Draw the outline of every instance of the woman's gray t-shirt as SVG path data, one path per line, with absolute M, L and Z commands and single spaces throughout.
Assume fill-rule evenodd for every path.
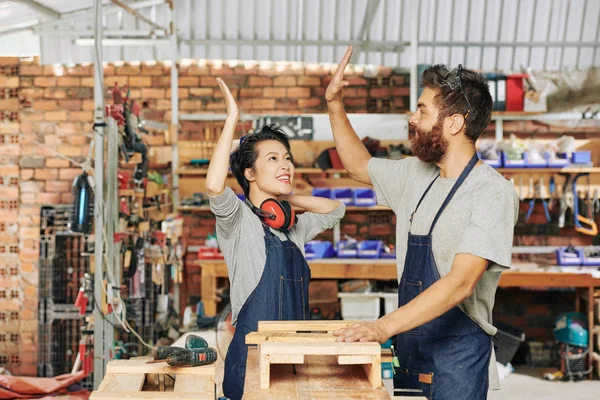
M 263 272 L 266 261 L 266 252 L 263 225 L 258 217 L 235 194 L 231 188 L 227 187 L 223 193 L 210 199 L 210 208 L 216 218 L 216 230 L 218 244 L 227 264 L 230 283 L 230 293 L 232 309 L 232 323 L 236 323 L 238 314 L 247 299 L 257 286 Z M 345 216 L 345 206 L 341 205 L 328 214 L 319 214 L 307 212 L 298 215 L 298 221 L 288 233 L 289 238 L 296 244 L 304 256 L 304 245 L 320 233 L 335 226 Z M 284 233 L 271 229 L 273 233 L 283 241 L 288 240 Z

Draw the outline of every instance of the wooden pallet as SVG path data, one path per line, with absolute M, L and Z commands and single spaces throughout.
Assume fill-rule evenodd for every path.
M 150 357 L 138 357 L 128 360 L 112 360 L 107 365 L 107 372 L 98 389 L 91 394 L 90 400 L 123 399 L 133 400 L 140 399 L 184 399 L 215 400 L 215 385 L 214 381 L 215 371 L 215 364 L 196 367 L 172 367 L 165 363 L 147 364 L 146 362 L 154 359 Z
M 335 330 L 349 326 L 356 321 L 260 321 L 258 327 L 258 332 L 249 333 L 246 337 L 246 344 L 258 345 L 258 360 L 261 389 L 268 389 L 270 385 L 270 368 L 272 364 L 304 364 L 307 356 L 335 356 L 339 365 L 361 365 L 373 389 L 381 388 L 381 348 L 379 344 L 374 342 L 351 343 L 337 342 L 331 332 Z

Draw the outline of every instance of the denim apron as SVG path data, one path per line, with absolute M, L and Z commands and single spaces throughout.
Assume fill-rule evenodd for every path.
M 224 395 L 233 400 L 238 400 L 242 398 L 244 385 L 248 350 L 244 340 L 247 334 L 258 330 L 258 321 L 273 320 L 305 320 L 308 316 L 308 286 L 311 275 L 307 262 L 299 248 L 287 237 L 288 241 L 282 241 L 266 227 L 264 227 L 265 235 L 264 237 L 267 257 L 263 273 L 257 286 L 245 302 L 238 315 L 235 332 L 226 355 L 223 387 Z
M 444 314 L 421 326 L 396 336 L 396 345 L 399 367 L 395 367 L 394 384 L 395 396 L 423 396 L 435 400 L 478 400 L 487 398 L 488 384 L 488 370 L 492 347 L 492 337 L 487 334 L 456 305 Z M 438 211 L 427 235 L 412 235 L 409 228 L 407 252 L 402 276 L 398 289 L 398 307 L 404 306 L 437 281 L 440 277 L 432 249 L 432 232 L 440 216 L 454 195 L 477 163 L 479 157 L 475 154 L 463 171 Z M 426 189 L 410 218 L 410 226 L 417 209 L 439 175 L 438 175 Z

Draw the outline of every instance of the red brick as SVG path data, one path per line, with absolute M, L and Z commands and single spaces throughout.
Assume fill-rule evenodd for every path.
M 221 65 L 212 65 L 210 68 L 210 74 L 213 76 L 220 76 L 218 77 L 230 76 L 234 74 L 234 69 L 229 67 Z
M 363 86 L 367 85 L 367 81 L 363 78 L 358 76 L 349 76 L 351 77 L 346 77 L 345 80 L 347 80 L 351 86 Z M 332 77 L 329 77 L 325 79 L 329 81 L 330 81 Z
M 5 111 L 17 112 L 20 110 L 21 106 L 18 98 L 10 98 L 6 99 L 0 98 L 0 110 Z
M 217 111 L 222 111 L 226 110 L 225 102 L 208 102 L 206 106 L 206 110 Z
M 20 174 L 21 181 L 33 179 L 34 175 L 34 170 L 32 169 L 21 169 Z
M 189 91 L 190 95 L 196 97 L 212 97 L 212 94 L 214 89 L 209 87 L 210 88 L 190 88 Z
M 126 76 L 105 76 L 104 81 L 105 87 L 111 88 L 112 89 L 115 85 L 116 82 L 118 86 L 118 87 L 122 87 L 128 84 L 128 77 Z
M 49 146 L 55 146 L 60 145 L 64 143 L 63 140 L 64 138 L 59 137 L 56 135 L 51 134 L 48 134 L 44 135 L 44 143 Z
M 189 98 L 190 93 L 193 88 L 192 89 L 184 88 L 178 88 L 178 95 L 179 99 L 185 99 Z M 166 92 L 166 98 L 169 99 L 171 98 L 171 90 L 169 87 Z
M 310 89 L 308 88 L 293 87 L 287 89 L 287 96 L 293 98 L 306 98 L 310 97 Z
M 248 64 L 250 65 L 242 66 L 238 66 L 234 67 L 233 72 L 234 75 L 258 75 L 259 71 L 259 69 L 258 65 L 254 64 Z
M 59 175 L 58 169 L 46 168 L 42 169 L 35 169 L 35 179 L 38 180 L 54 180 L 58 179 Z
M 25 65 L 21 64 L 19 70 L 19 75 L 22 76 L 42 76 L 43 74 L 43 69 L 41 66 L 37 65 Z
M 37 194 L 33 193 L 21 193 L 20 198 L 21 205 L 22 204 L 27 205 L 31 205 L 36 204 L 37 198 Z
M 365 98 L 344 98 L 343 103 L 349 106 L 366 106 L 367 102 L 367 99 Z
M 58 193 L 38 193 L 37 198 L 37 202 L 42 205 L 47 204 L 60 204 L 60 194 Z
M 171 104 L 171 100 L 166 99 L 162 99 L 160 100 L 156 100 L 156 103 L 154 107 L 155 110 L 170 110 L 172 105 Z M 180 109 L 182 109 L 181 106 Z
M 86 122 L 93 122 L 94 118 L 94 113 L 91 111 L 73 111 L 69 113 L 69 121 Z
M 248 86 L 254 87 L 257 86 L 265 87 L 269 86 L 273 86 L 273 79 L 269 78 L 270 77 L 256 76 L 250 76 L 248 79 Z
M 57 122 L 62 121 L 67 121 L 68 119 L 67 111 L 61 110 L 57 111 L 48 111 L 44 112 L 43 117 L 44 115 L 44 120 L 49 121 L 53 121 Z
M 403 108 L 407 106 L 406 105 L 404 99 L 399 97 L 395 97 L 392 103 L 392 105 L 395 107 Z
M 20 81 L 19 76 L 4 76 L 0 75 L 0 88 L 17 88 L 21 85 L 19 85 Z
M 151 87 L 152 85 L 152 78 L 147 76 L 130 76 L 129 79 L 129 86 L 132 87 Z
M 200 87 L 218 87 L 218 84 L 215 77 L 209 76 L 202 76 L 200 79 Z
M 278 76 L 273 79 L 273 85 L 276 86 L 297 86 L 296 77 L 292 76 Z
M 93 111 L 95 106 L 94 100 L 89 100 L 89 99 L 87 100 L 83 100 L 82 103 L 82 110 L 87 111 Z
M 404 86 L 406 83 L 406 77 L 403 75 L 396 75 L 398 76 L 393 76 L 391 79 L 393 85 L 396 86 Z
M 252 107 L 255 109 L 260 110 L 267 110 L 275 108 L 275 100 L 273 99 L 266 99 L 262 98 L 264 99 L 253 99 L 252 103 Z
M 383 98 L 390 97 L 391 95 L 391 88 L 384 87 L 381 87 L 377 88 L 371 88 L 369 92 L 370 96 L 376 98 Z
M 82 78 L 81 79 L 81 86 L 84 87 L 94 87 L 94 78 L 92 77 L 84 77 Z
M 70 192 L 66 192 L 68 193 L 61 193 L 61 203 L 63 204 L 67 204 L 72 202 L 72 193 Z
M 45 161 L 45 166 L 49 168 L 65 168 L 70 166 L 70 162 L 68 160 L 61 158 L 46 158 Z
M 410 94 L 410 87 L 397 87 L 392 90 L 392 94 L 395 96 L 409 96 Z
M 88 139 L 86 136 L 80 135 L 73 135 L 68 138 L 70 144 L 76 146 L 82 146 L 88 144 Z
M 72 76 L 86 77 L 90 77 L 94 75 L 94 73 L 93 64 L 90 64 L 86 65 L 77 65 L 73 67 L 67 67 L 66 69 L 67 75 Z
M 20 89 L 19 93 L 19 97 L 23 100 L 28 100 L 39 99 L 43 97 L 44 93 L 44 89 L 35 87 L 37 88 L 24 88 Z
M 213 98 L 218 99 L 222 99 L 224 98 L 223 93 L 219 90 L 221 89 L 214 89 L 213 94 Z M 239 90 L 240 89 L 231 89 L 230 87 L 230 91 L 232 95 L 234 98 L 238 98 Z
M 321 79 L 315 76 L 299 76 L 297 79 L 298 82 L 298 86 L 322 86 L 322 84 Z
M 58 102 L 61 109 L 73 110 L 77 111 L 82 109 L 82 100 L 61 100 Z
M 55 77 L 35 77 L 34 80 L 34 85 L 38 87 L 51 87 L 56 86 L 57 82 L 57 78 Z
M 57 177 L 61 180 L 65 180 L 72 181 L 81 173 L 81 169 L 79 168 L 65 168 L 59 170 L 59 176 Z M 53 178 L 55 180 L 58 178 Z
M 60 135 L 70 135 L 80 133 L 80 128 L 79 130 L 78 124 L 67 122 L 69 123 L 58 123 L 56 126 L 56 133 Z
M 72 77 L 65 76 L 61 77 L 57 77 L 57 85 L 63 87 L 75 87 L 80 86 L 80 82 L 81 82 L 80 78 L 76 77 Z
M 198 110 L 202 109 L 204 103 L 200 100 L 182 100 L 179 105 L 180 110 L 184 110 L 189 111 L 194 110 Z M 169 101 L 169 107 L 167 108 L 170 108 L 170 103 Z
M 15 66 L 19 65 L 20 61 L 20 59 L 19 57 L 15 57 L 4 56 L 0 57 L 0 65 L 3 66 Z
M 200 78 L 196 76 L 180 76 L 178 82 L 178 86 L 181 87 L 195 87 L 199 86 L 200 82 Z
M 21 193 L 36 193 L 43 192 L 44 190 L 44 183 L 39 181 L 23 181 L 20 183 L 20 187 Z
M 25 111 L 21 111 L 19 114 L 19 120 L 22 121 L 43 121 L 44 119 L 44 113 L 38 112 Z
M 49 99 L 66 99 L 67 97 L 67 89 L 57 88 L 52 87 L 54 88 L 46 88 L 44 91 L 44 98 Z
M 72 182 L 66 181 L 47 181 L 45 185 L 45 191 L 48 192 L 66 192 L 70 190 Z
M 0 186 L 0 198 L 11 198 L 13 199 L 18 198 L 19 194 L 19 188 L 17 187 L 12 187 Z
M 107 64 L 103 65 L 103 73 L 104 77 L 110 76 L 114 76 L 116 74 L 116 70 L 114 65 L 110 64 Z
M 320 98 L 310 98 L 306 99 L 299 99 L 298 102 L 298 107 L 301 108 L 310 108 L 319 107 L 323 104 L 322 103 Z
M 65 156 L 70 157 L 78 157 L 83 155 L 84 149 L 83 147 L 77 146 L 63 145 L 58 148 L 59 153 Z
M 141 66 L 141 75 L 148 76 L 159 76 L 163 75 L 163 69 L 161 64 L 157 63 L 143 63 Z
M 348 212 L 345 216 L 343 220 L 344 224 L 346 222 L 363 223 L 366 223 L 368 219 L 368 215 L 366 213 L 360 212 Z
M 171 80 L 170 76 L 160 76 L 152 78 L 152 87 L 159 88 L 170 88 L 171 86 Z
M 187 68 L 186 73 L 187 75 L 200 76 L 205 76 L 210 75 L 210 69 L 207 65 L 199 66 L 201 65 L 197 65 L 193 64 L 195 65 L 191 65 Z
M 165 98 L 165 91 L 164 89 L 144 88 L 142 90 L 142 97 L 145 99 L 161 99 Z
M 242 88 L 239 93 L 239 97 L 242 98 L 259 98 L 263 97 L 263 89 L 259 88 Z
M 286 89 L 284 88 L 278 88 L 268 87 L 263 90 L 263 96 L 269 98 L 282 98 L 286 97 Z
M 116 67 L 116 74 L 119 75 L 137 75 L 140 73 L 141 69 L 139 65 L 123 65 L 125 66 L 120 66 Z

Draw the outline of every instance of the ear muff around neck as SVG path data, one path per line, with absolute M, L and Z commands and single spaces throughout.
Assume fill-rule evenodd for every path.
M 255 214 L 260 217 L 264 224 L 274 229 L 281 231 L 287 231 L 298 221 L 293 208 L 286 200 L 281 202 L 274 198 L 270 198 L 265 200 L 261 203 L 260 208 L 255 207 L 251 202 L 247 202 Z

